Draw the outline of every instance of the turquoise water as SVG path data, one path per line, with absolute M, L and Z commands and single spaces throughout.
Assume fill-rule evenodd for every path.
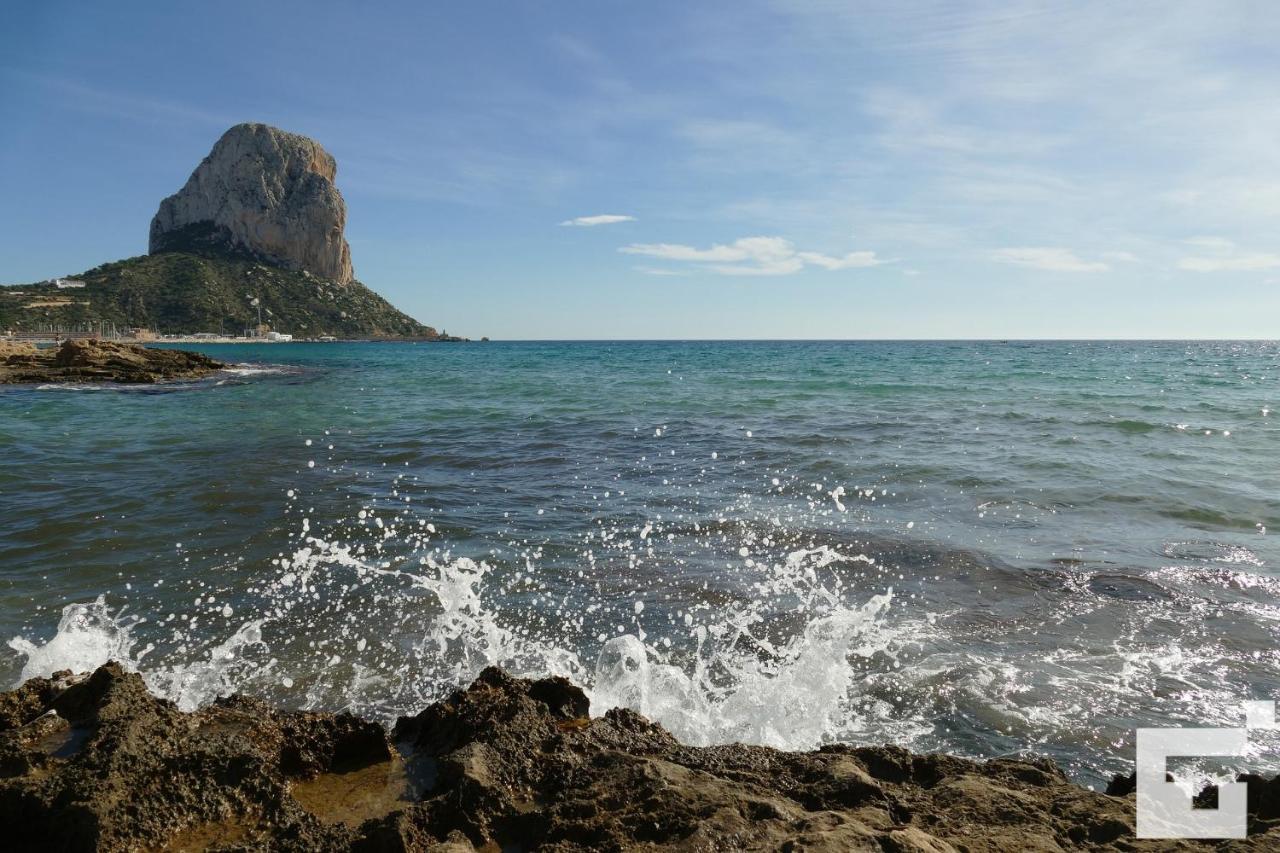
M 0 652 L 0 678 L 123 656 L 145 673 L 155 689 L 191 706 L 236 689 L 304 707 L 351 708 L 387 717 L 416 708 L 495 661 L 524 672 L 565 672 L 591 688 L 596 707 L 630 703 L 695 743 L 738 739 L 804 749 L 826 741 L 883 742 L 983 756 L 1031 750 L 1058 758 L 1077 778 L 1092 783 L 1131 760 L 1135 725 L 1239 725 L 1239 701 L 1279 695 L 1276 645 L 1280 623 L 1279 532 L 1280 345 L 1272 343 L 494 343 L 464 345 L 320 344 L 201 347 L 242 369 L 206 382 L 152 389 L 8 389 L 0 393 L 0 634 L 18 639 Z

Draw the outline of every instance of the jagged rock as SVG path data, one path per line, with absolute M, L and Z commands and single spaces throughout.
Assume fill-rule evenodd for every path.
M 12 359 L 16 362 L 35 357 L 39 351 L 35 344 L 24 342 L 18 342 L 0 341 L 0 364 L 7 363 Z
M 336 161 L 314 140 L 262 124 L 245 122 L 226 131 L 179 192 L 163 200 L 151 224 L 149 250 L 152 254 L 222 245 L 294 270 L 303 270 L 344 285 L 354 278 L 349 248 L 344 237 L 346 212 L 344 200 L 335 185 Z
M 1251 835 L 1245 840 L 1222 842 L 1140 840 L 1133 836 L 1134 800 L 1080 789 L 1047 760 L 979 762 L 894 748 L 829 747 L 802 754 L 741 745 L 683 747 L 661 727 L 626 709 L 590 719 L 584 693 L 564 679 L 523 680 L 489 668 L 471 686 L 396 724 L 397 750 L 382 727 L 349 715 L 278 711 L 257 700 L 234 697 L 189 714 L 148 693 L 140 677 L 110 663 L 87 677 L 37 678 L 0 697 L 0 824 L 9 850 L 198 850 L 439 851 L 510 850 L 567 852 L 648 850 L 886 851 L 924 853 L 1035 851 L 1280 850 L 1273 782 L 1250 779 Z
M 72 382 L 110 382 L 134 384 L 171 380 L 200 378 L 225 368 L 224 364 L 202 354 L 188 351 L 152 349 L 136 344 L 84 339 L 66 340 L 58 349 L 39 349 L 29 344 L 0 344 L 0 384 Z

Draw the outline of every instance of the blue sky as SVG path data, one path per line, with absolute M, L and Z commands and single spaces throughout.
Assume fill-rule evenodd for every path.
M 356 275 L 414 316 L 455 333 L 506 338 L 1280 337 L 1280 18 L 1271 2 L 945 3 L 743 0 L 708 2 L 237 3 L 64 3 L 46 0 L 10 7 L 0 40 L 0 282 L 28 282 L 145 252 L 148 223 L 162 197 L 177 190 L 224 129 L 240 121 L 262 121 L 317 138 L 337 158 Z

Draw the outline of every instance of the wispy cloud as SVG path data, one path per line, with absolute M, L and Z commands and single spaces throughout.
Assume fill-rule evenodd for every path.
M 597 215 L 582 216 L 560 222 L 560 225 L 566 227 L 590 227 L 636 221 L 635 217 L 629 215 L 609 214 L 601 214 Z
M 1041 155 L 1065 145 L 1068 139 L 1060 134 L 1008 130 L 991 125 L 979 126 L 946 118 L 944 101 L 922 97 L 899 89 L 877 88 L 866 93 L 864 109 L 869 116 L 877 120 L 882 129 L 877 141 L 890 150 L 910 153 L 924 151 L 969 156 L 995 156 L 1003 158 Z
M 877 257 L 875 251 L 854 251 L 839 257 L 834 257 L 812 252 L 798 252 L 797 257 L 805 263 L 815 265 L 828 270 L 840 270 L 844 269 L 873 267 L 889 262 Z
M 188 103 L 138 92 L 100 87 L 73 79 L 4 67 L 0 73 L 17 77 L 61 100 L 69 109 L 112 118 L 151 123 L 196 124 L 226 128 L 241 119 L 194 107 Z
M 1280 268 L 1280 255 L 1270 253 L 1248 252 L 1241 252 L 1233 241 L 1222 237 L 1202 236 L 1188 239 L 1186 243 L 1204 251 L 1206 254 L 1184 257 L 1177 262 L 1179 269 L 1196 272 L 1234 272 L 1270 270 Z
M 664 277 L 684 277 L 690 274 L 688 270 L 647 266 L 635 266 L 634 270 L 648 275 Z
M 702 249 L 690 245 L 665 243 L 647 244 L 631 244 L 618 249 L 622 253 L 646 256 L 668 261 L 699 264 L 714 272 L 725 275 L 785 275 L 799 272 L 807 265 L 833 270 L 871 267 L 889 263 L 891 259 L 881 259 L 872 251 L 856 251 L 837 257 L 809 251 L 799 251 L 791 241 L 780 237 L 757 236 L 741 238 L 729 244 L 713 244 L 710 248 Z
M 1196 236 L 1183 241 L 1187 244 L 1201 249 L 1205 249 L 1217 252 L 1231 252 L 1235 250 L 1236 245 L 1233 241 L 1223 237 L 1217 236 Z
M 1251 271 L 1268 270 L 1280 268 L 1280 255 L 1263 253 L 1255 253 L 1228 257 L 1191 257 L 1180 259 L 1178 263 L 1179 268 L 1190 271 L 1201 272 L 1236 271 Z
M 1101 272 L 1110 269 L 1109 265 L 1101 261 L 1090 261 L 1077 256 L 1072 250 L 1059 247 L 1012 247 L 999 249 L 992 252 L 992 258 L 998 262 L 1052 272 Z

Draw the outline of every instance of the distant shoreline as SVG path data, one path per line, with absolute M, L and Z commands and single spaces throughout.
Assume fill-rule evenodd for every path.
M 159 338 L 105 338 L 113 342 L 146 346 L 156 345 L 261 344 L 277 345 L 294 343 L 323 344 L 375 343 L 470 343 L 472 339 L 455 337 L 413 338 L 407 337 L 385 338 L 347 338 L 275 340 L 266 338 L 174 336 Z M 24 335 L 20 336 L 0 336 L 0 343 L 27 343 L 39 346 L 56 346 L 67 340 L 81 339 L 90 340 L 99 339 L 89 336 L 65 337 Z

